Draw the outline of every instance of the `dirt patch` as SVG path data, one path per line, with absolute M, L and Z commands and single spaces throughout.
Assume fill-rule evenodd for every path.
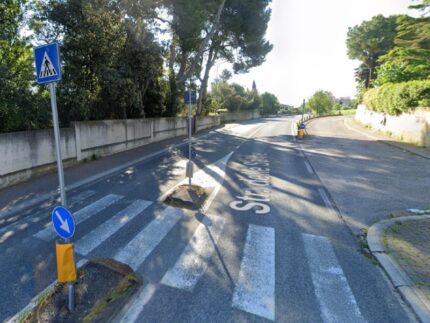
M 173 193 L 168 196 L 164 202 L 165 203 L 170 206 L 181 208 L 184 208 L 192 210 L 197 210 L 201 208 L 206 200 L 209 194 L 207 190 L 199 186 L 193 185 L 190 186 L 186 185 L 182 185 L 177 187 Z
M 67 304 L 68 297 L 66 284 L 59 284 L 55 285 L 54 289 L 40 297 L 38 304 L 35 309 L 19 321 L 24 322 L 60 322 L 64 323 L 105 321 L 114 316 L 137 289 L 142 281 L 133 271 L 129 266 L 122 264 L 110 259 L 100 259 L 91 261 L 78 271 L 78 280 L 75 285 L 75 309 L 72 313 L 68 311 Z
M 419 287 L 430 299 L 430 220 L 425 219 L 413 221 L 397 222 L 384 232 L 384 242 L 387 248 L 387 252 L 397 261 L 408 274 L 418 288 Z

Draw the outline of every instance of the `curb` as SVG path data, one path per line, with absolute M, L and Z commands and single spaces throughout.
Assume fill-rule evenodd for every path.
M 42 291 L 32 298 L 28 305 L 26 306 L 21 310 L 13 316 L 10 318 L 5 320 L 5 323 L 16 323 L 20 322 L 23 316 L 28 312 L 33 311 L 36 306 L 38 306 L 38 302 L 40 297 L 54 290 L 56 283 L 57 285 L 57 280 L 55 280 Z M 76 268 L 77 270 L 85 266 L 89 261 L 88 259 L 84 258 L 83 258 L 76 264 Z
M 381 266 L 388 276 L 395 288 L 417 317 L 422 323 L 430 323 L 430 300 L 418 289 L 414 285 L 409 277 L 394 259 L 390 256 L 386 252 L 383 240 L 383 235 L 385 230 L 397 222 L 411 221 L 414 220 L 430 219 L 430 215 L 424 215 L 422 216 L 406 216 L 380 221 L 370 227 L 367 236 L 367 240 L 371 253 L 378 261 Z

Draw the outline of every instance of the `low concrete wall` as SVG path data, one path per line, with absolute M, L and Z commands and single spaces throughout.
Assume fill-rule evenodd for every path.
M 56 156 L 53 130 L 39 130 L 32 131 L 9 133 L 0 134 L 0 188 L 8 186 L 26 180 L 36 174 L 43 173 L 55 166 Z M 74 129 L 70 128 L 60 129 L 62 153 L 63 160 L 71 160 L 76 159 L 76 145 Z
M 179 136 L 187 135 L 187 118 L 158 118 L 156 119 L 152 119 L 153 125 L 153 141 L 159 141 Z
M 197 117 L 196 120 L 196 131 L 198 132 L 207 129 L 213 128 L 219 126 L 221 123 L 221 117 L 219 116 L 207 116 L 205 117 Z
M 187 118 L 154 118 L 152 119 L 114 120 L 79 122 L 74 123 L 72 128 L 61 129 L 61 136 L 62 156 L 66 165 L 94 156 L 102 157 L 151 143 L 175 137 L 187 135 Z M 45 173 L 55 167 L 56 157 L 53 130 L 43 130 L 0 134 L 0 189 L 28 179 L 34 175 Z M 226 122 L 247 120 L 259 117 L 258 112 L 244 112 L 240 113 L 224 114 L 220 116 L 196 117 L 196 132 L 215 127 Z
M 402 141 L 416 144 L 421 146 L 430 147 L 430 109 L 419 108 L 412 113 L 403 113 L 398 116 L 393 116 L 386 114 L 369 110 L 363 105 L 359 105 L 355 117 L 356 120 L 375 129 L 389 134 L 395 138 Z
M 152 139 L 152 120 L 148 119 L 139 119 L 137 120 L 112 120 L 98 121 L 78 122 L 74 123 L 74 127 L 76 135 L 77 160 L 79 161 L 94 155 L 99 156 L 105 156 L 133 148 L 150 143 Z
M 221 123 L 227 123 L 237 121 L 242 121 L 254 119 L 261 117 L 258 111 L 246 111 L 246 112 L 226 113 L 220 115 L 221 119 Z

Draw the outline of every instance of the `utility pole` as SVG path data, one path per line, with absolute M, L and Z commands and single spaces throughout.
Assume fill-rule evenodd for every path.
M 305 99 L 303 99 L 302 114 L 302 122 L 301 120 L 302 124 L 304 121 L 304 117 L 305 103 Z

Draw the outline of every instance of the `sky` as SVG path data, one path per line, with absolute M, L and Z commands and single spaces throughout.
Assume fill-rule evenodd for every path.
M 354 70 L 360 62 L 350 60 L 347 55 L 346 38 L 348 28 L 370 19 L 375 15 L 382 14 L 386 16 L 394 14 L 413 14 L 408 8 L 413 0 L 273 0 L 272 5 L 272 15 L 266 37 L 275 47 L 267 57 L 264 64 L 251 70 L 248 74 L 234 75 L 231 82 L 236 82 L 250 89 L 254 79 L 260 93 L 267 91 L 276 95 L 281 103 L 298 106 L 303 99 L 307 99 L 316 91 L 320 89 L 332 92 L 337 97 L 354 97 L 356 93 L 356 86 L 354 78 Z M 219 75 L 228 65 L 220 62 L 212 71 L 212 77 Z

